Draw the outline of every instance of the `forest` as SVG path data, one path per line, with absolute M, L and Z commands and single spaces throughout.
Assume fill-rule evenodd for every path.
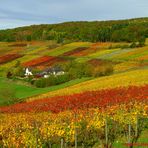
M 139 42 L 142 44 L 144 41 L 148 36 L 148 19 L 147 17 L 145 18 L 141 18 L 125 20 L 103 21 L 98 21 L 90 22 L 86 21 L 74 22 L 69 22 L 57 24 L 31 25 L 33 26 L 21 27 L 12 29 L 0 30 L 0 41 L 5 41 L 9 42 L 14 41 L 22 41 L 43 40 L 55 40 L 59 43 L 64 43 L 78 41 L 100 42 L 109 42 L 107 41 L 115 42 L 119 42 L 123 41 L 130 42 Z

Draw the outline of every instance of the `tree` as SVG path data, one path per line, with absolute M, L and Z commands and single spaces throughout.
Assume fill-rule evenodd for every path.
M 12 74 L 13 75 L 10 71 L 8 71 L 7 76 L 8 79 L 12 78 Z
M 71 61 L 71 62 L 67 64 L 66 68 L 65 68 L 68 73 L 69 74 L 71 79 L 73 79 L 85 77 L 91 76 L 91 66 L 89 64 L 81 63 L 75 61 Z
M 24 72 L 23 67 L 19 66 L 21 67 L 17 67 L 13 69 L 13 74 L 14 76 L 23 77 L 24 76 Z
M 55 40 L 60 43 L 64 40 L 77 41 L 86 41 L 95 42 L 100 41 L 104 42 L 109 41 L 117 41 L 115 42 L 123 41 L 134 42 L 138 42 L 141 37 L 147 38 L 148 36 L 148 19 L 146 18 L 142 18 L 138 19 L 125 20 L 109 21 L 105 21 L 85 22 L 70 22 L 58 24 L 48 25 L 34 25 L 27 27 L 15 28 L 17 29 L 1 30 L 0 33 L 0 41 L 11 41 L 42 40 Z
M 113 70 L 113 65 L 108 63 L 105 63 L 105 64 L 94 67 L 94 70 L 92 72 L 92 76 L 96 77 L 109 75 L 113 73 L 114 69 Z
M 12 76 L 14 76 L 23 77 L 24 75 L 24 70 L 22 66 L 21 65 L 20 61 L 17 61 L 15 65 L 13 65 L 15 66 L 11 68 L 12 73 L 11 71 Z M 8 74 L 7 73 L 7 75 L 8 75 Z

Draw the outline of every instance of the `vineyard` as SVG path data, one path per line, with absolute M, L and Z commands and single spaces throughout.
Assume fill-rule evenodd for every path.
M 0 56 L 0 64 L 6 63 L 12 61 L 13 60 L 21 57 L 21 55 L 17 54 L 6 54 L 8 55 Z
M 0 130 L 1 140 L 1 144 L 6 147 L 11 147 L 9 146 L 18 147 L 31 147 L 61 147 L 70 147 L 74 146 L 87 147 L 92 147 L 95 145 L 102 145 L 102 147 L 111 147 L 121 137 L 124 139 L 119 143 L 126 143 L 124 144 L 137 142 L 142 132 L 146 130 L 147 124 L 148 106 L 145 104 L 148 100 L 148 94 L 147 92 L 148 86 L 138 87 L 133 87 L 127 88 L 119 88 L 111 90 L 106 90 L 94 92 L 87 92 L 83 94 L 79 94 L 75 95 L 56 98 L 47 99 L 25 104 L 18 104 L 11 107 L 7 107 L 1 108 L 1 112 L 6 114 L 0 114 L 1 118 Z
M 44 56 L 43 57 L 37 58 L 28 62 L 24 63 L 23 62 L 23 66 L 24 66 L 28 67 L 41 65 L 54 59 L 52 58 L 54 57 Z
M 0 42 L 0 93 L 3 93 L 3 98 L 0 97 L 0 148 L 74 148 L 117 148 L 136 147 L 137 144 L 142 148 L 148 147 L 148 117 L 148 56 L 148 47 L 147 40 L 144 47 L 131 47 L 131 43 L 123 42 L 113 43 L 115 42 L 100 42 L 96 43 L 86 42 L 58 43 L 54 41 L 33 41 L 11 42 Z M 9 71 L 16 67 L 19 62 L 22 69 L 28 67 L 38 72 L 55 65 L 72 63 L 73 61 L 84 64 L 96 67 L 99 65 L 104 66 L 105 64 L 109 64 L 113 66 L 113 72 L 109 75 L 104 75 L 96 77 L 91 76 L 78 78 L 73 79 L 64 83 L 53 86 L 49 86 L 44 88 L 38 88 L 27 81 L 30 81 L 31 77 L 25 78 L 24 77 L 6 78 L 8 69 Z M 9 95 L 14 92 L 9 90 L 14 90 L 15 94 L 13 99 L 13 103 L 6 104 L 9 100 Z M 35 78 L 31 79 L 34 81 L 39 78 Z M 75 71 L 70 70 L 74 73 Z
M 138 48 L 129 48 L 127 47 L 131 45 L 128 43 L 113 43 L 109 42 L 105 43 L 100 43 L 80 42 L 76 42 L 68 44 L 62 45 L 58 44 L 53 41 L 42 41 L 42 42 L 33 41 L 31 42 L 24 42 L 0 43 L 0 65 L 1 63 L 0 71 L 0 75 L 2 75 L 3 71 L 14 66 L 18 60 L 19 61 L 20 61 L 23 66 L 29 66 L 33 67 L 37 65 L 38 67 L 42 66 L 44 68 L 49 67 L 47 66 L 55 64 L 58 62 L 67 62 L 66 58 L 67 59 L 69 59 L 73 58 L 77 61 L 82 62 L 86 62 L 93 59 L 103 59 L 108 60 L 119 61 L 123 63 L 127 61 L 128 60 L 129 62 L 134 61 L 138 64 L 142 61 L 143 62 L 147 65 L 147 46 Z M 64 58 L 60 57 L 65 57 L 65 60 Z
M 95 91 L 96 90 L 100 89 L 104 89 L 120 87 L 125 87 L 133 85 L 134 86 L 138 86 L 144 85 L 148 83 L 147 76 L 148 78 L 148 71 L 147 69 L 143 69 L 141 70 L 135 70 L 127 72 L 116 74 L 115 74 L 111 76 L 103 77 L 94 79 L 87 81 L 65 88 L 50 92 L 45 93 L 37 96 L 30 97 L 26 100 L 35 100 L 44 98 L 48 98 L 50 97 L 62 95 L 62 96 L 67 95 L 72 95 L 72 94 L 85 92 L 91 90 Z
M 69 110 L 80 109 L 84 109 L 92 107 L 93 108 L 97 107 L 98 108 L 104 108 L 108 106 L 111 106 L 123 103 L 133 102 L 133 98 L 135 102 L 136 101 L 147 102 L 148 100 L 148 95 L 147 91 L 148 89 L 148 85 L 144 85 L 146 86 L 141 87 L 143 86 L 137 87 L 139 86 L 132 86 L 124 88 L 104 89 L 105 90 L 94 91 L 90 91 L 79 94 L 70 95 L 66 96 L 60 96 L 51 98 L 36 100 L 31 102 L 18 104 L 13 105 L 10 107 L 2 107 L 0 108 L 0 112 L 9 113 L 28 112 L 36 112 L 49 111 L 54 113 L 58 113 L 62 111 Z

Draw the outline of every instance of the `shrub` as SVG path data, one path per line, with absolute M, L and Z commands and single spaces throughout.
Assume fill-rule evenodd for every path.
M 6 76 L 7 76 L 8 79 L 11 79 L 12 77 L 12 73 L 9 71 L 8 71 Z
M 143 41 L 139 41 L 138 47 L 144 47 L 145 46 L 145 42 Z
M 61 84 L 69 81 L 70 79 L 69 75 L 67 74 L 63 75 L 57 76 L 55 78 L 55 82 L 56 86 L 57 84 Z
M 134 41 L 130 46 L 130 48 L 134 48 L 138 46 L 137 45 Z
M 73 61 L 69 63 L 65 66 L 65 71 L 67 71 L 68 75 L 69 73 L 70 79 L 74 79 L 78 78 L 87 77 L 91 76 L 92 66 L 89 64 L 76 62 L 74 61 Z
M 111 64 L 106 64 L 104 65 L 103 65 L 95 67 L 93 71 L 92 72 L 92 76 L 96 77 L 109 75 L 113 73 L 113 65 Z
M 145 46 L 145 40 L 141 40 L 137 43 L 133 42 L 130 46 L 130 48 L 143 47 Z
M 41 78 L 41 79 L 36 80 L 34 83 L 35 86 L 41 88 L 46 87 L 46 83 L 45 78 Z
M 36 87 L 42 88 L 56 85 L 64 83 L 69 81 L 70 79 L 69 75 L 67 74 L 63 75 L 55 76 L 51 76 L 48 78 L 41 78 L 35 81 L 34 84 Z

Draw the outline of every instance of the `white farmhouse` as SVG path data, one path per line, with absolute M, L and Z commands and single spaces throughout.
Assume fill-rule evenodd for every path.
M 33 75 L 31 71 L 30 72 L 29 68 L 26 68 L 25 71 L 25 76 L 32 76 Z

